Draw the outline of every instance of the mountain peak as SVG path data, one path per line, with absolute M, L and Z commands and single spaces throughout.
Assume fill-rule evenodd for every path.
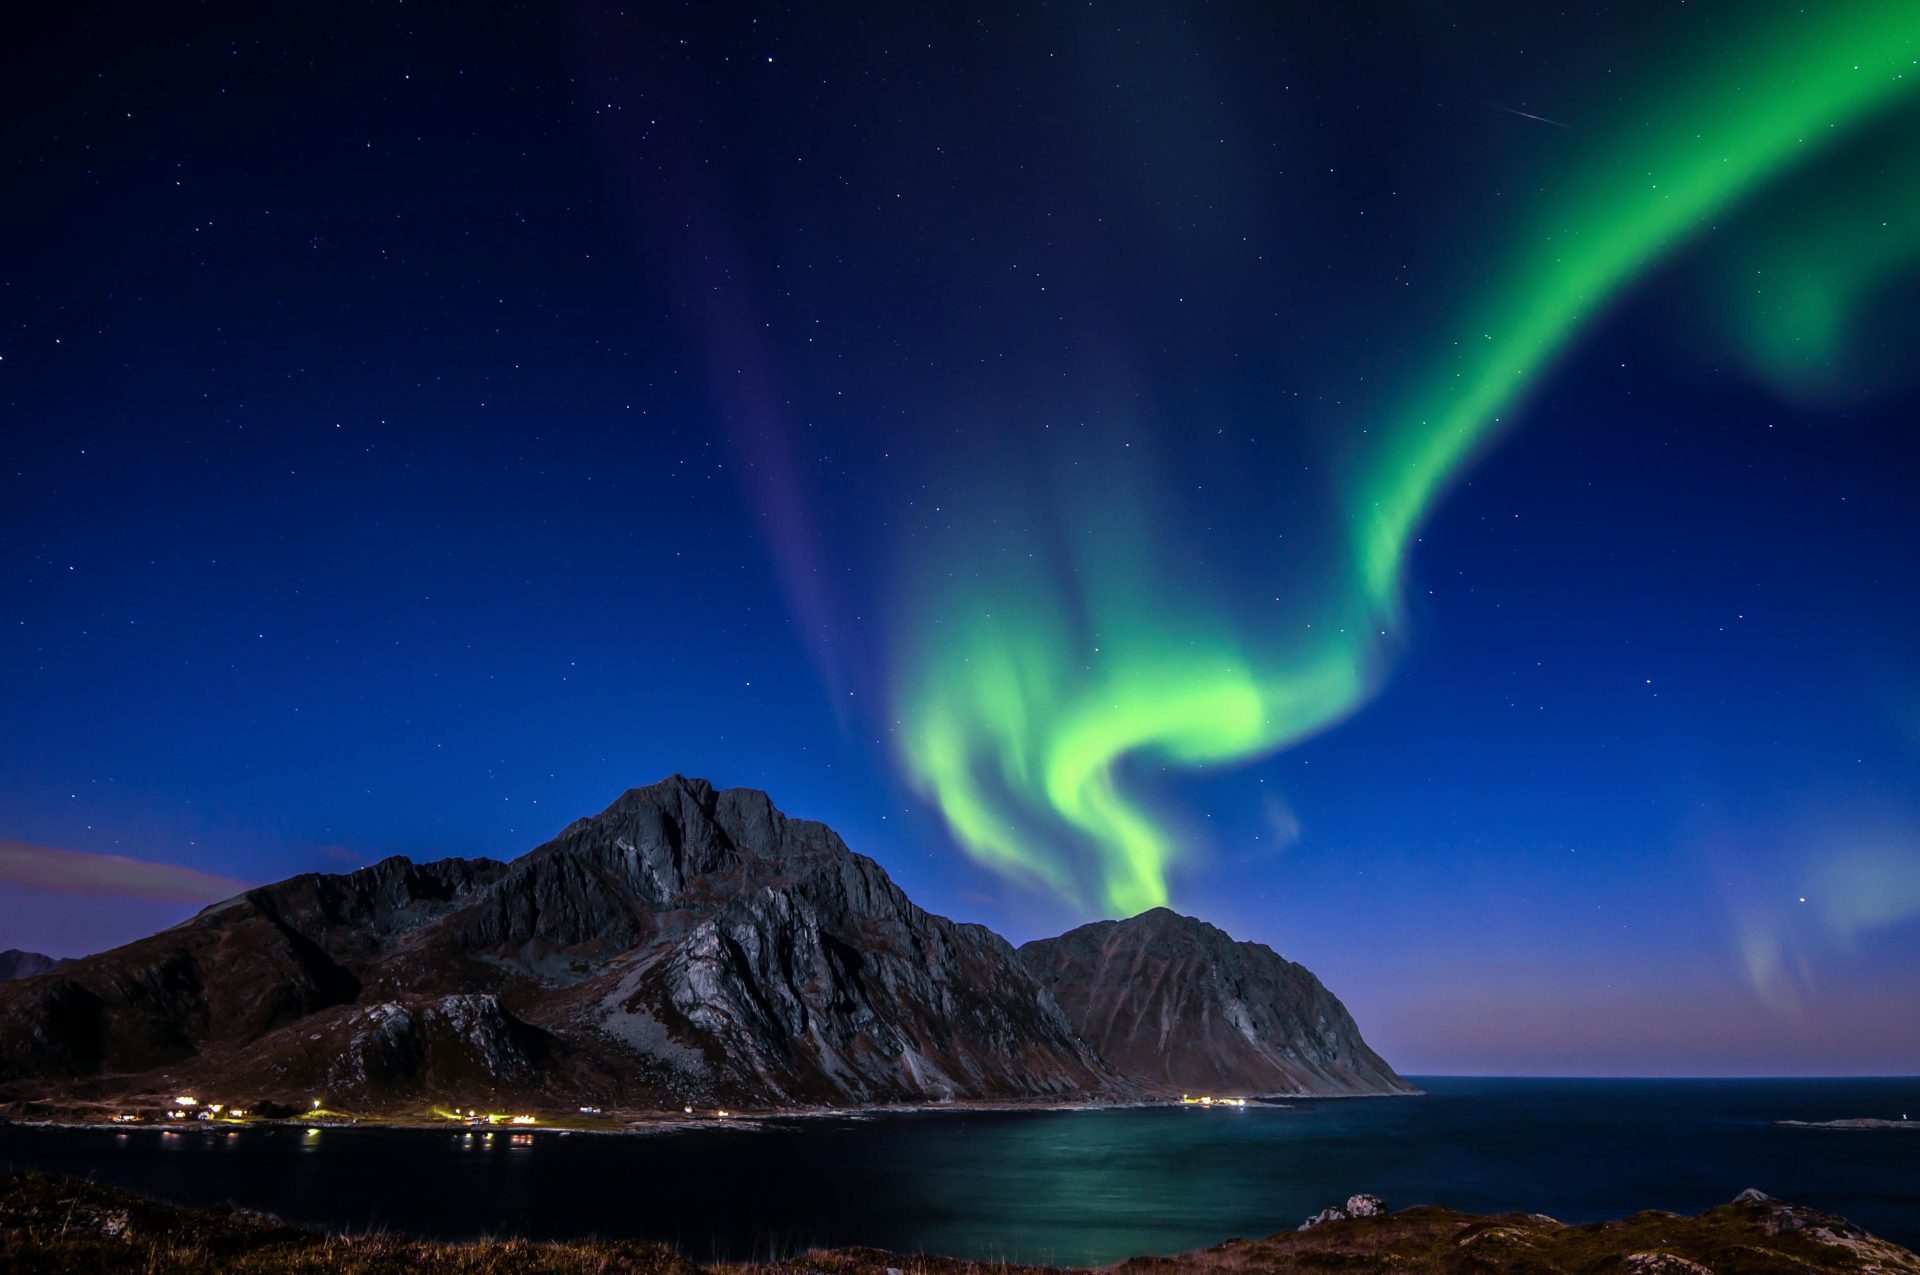
M 1051 992 L 1083 1039 L 1121 1073 L 1159 1092 L 1241 1094 L 1405 1092 L 1409 1087 L 1366 1045 L 1346 1008 L 1310 972 L 1259 943 L 1237 940 L 1219 927 L 1160 906 L 1124 920 L 1091 922 L 1056 938 L 1024 944 L 1017 955 Z
M 1178 912 L 1169 907 L 1161 905 L 1112 923 L 1116 925 L 1197 934 L 1207 931 L 1228 938 L 1224 931 L 1204 920 Z

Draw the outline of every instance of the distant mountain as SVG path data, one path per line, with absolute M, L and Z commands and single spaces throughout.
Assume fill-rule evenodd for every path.
M 1007 942 L 981 926 L 958 924 L 918 909 L 871 859 L 852 853 L 829 828 L 782 815 L 762 793 L 677 777 L 634 791 L 512 863 L 451 859 L 419 865 L 397 857 L 346 875 L 307 875 L 244 892 L 179 926 L 26 983 L 0 986 L 0 1096 L 101 1093 L 192 1085 L 228 1093 L 371 1106 L 471 1093 L 634 1106 L 860 1104 L 951 1099 L 1073 1098 L 1129 1091 L 1083 1042 Z
M 41 954 L 17 949 L 0 950 L 0 983 L 31 977 L 52 970 L 68 962 Z
M 1098 922 L 1020 947 L 1018 956 L 1055 997 L 1082 1038 L 1112 1067 L 1151 1093 L 1233 1095 L 1404 1093 L 1413 1089 L 1367 1046 L 1347 1009 L 1311 972 L 1255 942 L 1237 942 L 1217 927 L 1160 907 L 1127 920 Z

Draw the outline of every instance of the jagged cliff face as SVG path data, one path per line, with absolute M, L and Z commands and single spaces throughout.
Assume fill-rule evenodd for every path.
M 393 859 L 345 876 L 309 875 L 250 891 L 148 939 L 0 989 L 0 1088 L 20 1092 L 192 1083 L 375 1105 L 405 1097 L 473 1093 L 660 1106 L 715 1102 L 768 1105 L 1081 1096 L 1126 1092 L 1004 940 L 979 926 L 956 924 L 915 907 L 872 860 L 853 853 L 824 825 L 785 818 L 763 794 L 678 777 L 635 791 L 516 861 Z
M 1366 1045 L 1346 1008 L 1309 971 L 1258 943 L 1238 942 L 1214 926 L 1159 908 L 1124 921 L 1099 922 L 1019 948 L 1019 957 L 1051 991 L 1081 1036 L 1114 1068 L 1151 1092 L 1250 1096 L 1411 1092 L 1411 1087 Z
M 700 781 L 670 781 L 628 793 L 599 816 L 578 822 L 519 861 L 454 923 L 461 949 L 554 987 L 544 1021 L 617 1043 L 665 1072 L 665 1085 L 696 1095 L 738 1095 L 781 1103 L 1089 1094 L 1116 1084 L 1004 941 L 985 929 L 932 916 L 913 904 L 872 860 L 853 853 L 826 826 L 783 816 L 761 792 L 715 791 Z

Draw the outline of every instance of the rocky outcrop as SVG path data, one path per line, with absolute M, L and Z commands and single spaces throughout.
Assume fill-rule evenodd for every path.
M 1363 1193 L 1350 1196 L 1343 1206 L 1331 1206 L 1307 1218 L 1297 1229 L 1303 1232 L 1326 1223 L 1356 1218 L 1385 1216 L 1389 1211 L 1379 1196 Z
M 1005 941 L 980 926 L 957 924 L 916 907 L 873 860 L 854 853 L 825 825 L 785 817 L 764 794 L 677 777 L 634 791 L 513 862 L 450 859 L 420 865 L 396 857 L 348 875 L 304 875 L 242 893 L 172 929 L 0 992 L 0 1096 L 166 1084 L 296 1099 L 325 1094 L 371 1106 L 421 1095 L 509 1095 L 649 1106 L 838 1104 L 1086 1096 L 1131 1092 L 1075 1033 L 1065 1014 Z
M 402 1091 L 453 1094 L 537 1088 L 553 1048 L 548 1035 L 510 1015 L 491 994 L 452 995 L 414 1005 L 386 1001 L 353 1011 L 341 1024 L 345 1038 L 329 1054 L 326 1092 L 333 1097 L 365 1098 Z
M 38 953 L 14 949 L 0 950 L 0 983 L 31 977 L 53 970 L 68 962 Z
M 1368 1193 L 1361 1193 L 1349 1197 L 1343 1209 L 1349 1217 L 1372 1217 L 1385 1215 L 1388 1211 L 1384 1202 L 1379 1196 Z
M 1236 941 L 1213 925 L 1158 908 L 1123 921 L 1100 921 L 1018 949 L 1021 960 L 1052 993 L 1079 1033 L 1109 1065 L 1135 1084 L 1161 1095 L 1387 1094 L 1413 1091 L 1365 1042 L 1350 1014 L 1311 972 L 1257 943 Z

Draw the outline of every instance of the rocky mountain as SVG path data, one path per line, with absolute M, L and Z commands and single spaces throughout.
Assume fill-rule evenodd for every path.
M 1152 1093 L 1227 1095 L 1406 1093 L 1413 1089 L 1367 1046 L 1350 1014 L 1311 972 L 1258 943 L 1239 942 L 1210 924 L 1159 907 L 1126 920 L 1098 922 L 1019 948 L 1020 959 L 1052 993 L 1082 1038 L 1113 1068 Z
M 659 1109 L 1125 1097 L 1186 1089 L 1254 1093 L 1404 1092 L 1406 1086 L 1364 1043 L 1342 1006 L 1302 967 L 1164 910 L 1015 949 L 990 930 L 928 914 L 823 824 L 785 817 L 763 793 L 678 777 L 636 789 L 518 859 L 387 860 L 349 874 L 307 874 L 245 892 L 147 939 L 0 986 L 0 1102 L 198 1090 L 304 1106 L 317 1096 L 353 1109 L 514 1102 Z
M 190 1087 L 256 1097 L 376 1107 L 436 1097 L 457 1102 L 515 1098 L 663 1108 L 688 1104 L 783 1105 L 1089 1096 L 1130 1090 L 1078 1037 L 1053 999 L 997 934 L 929 914 L 912 903 L 871 859 L 854 853 L 826 826 L 783 816 L 762 793 L 677 777 L 634 791 L 511 863 L 454 859 L 418 864 L 397 857 L 346 875 L 311 874 L 251 890 L 141 941 L 0 988 L 0 1098 L 71 1097 Z
M 41 954 L 15 949 L 0 950 L 0 983 L 28 977 L 47 972 L 67 962 Z

